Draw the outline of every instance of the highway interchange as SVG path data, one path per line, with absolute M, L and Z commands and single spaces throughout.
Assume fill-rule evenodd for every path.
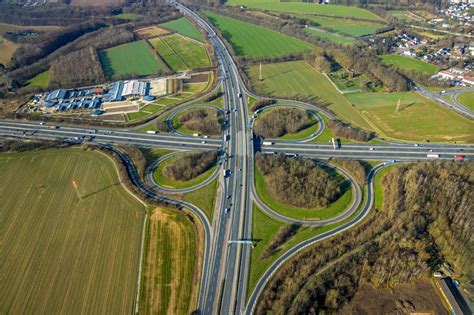
M 219 84 L 224 94 L 224 111 L 228 111 L 226 118 L 228 122 L 223 137 L 212 137 L 194 136 L 178 132 L 150 134 L 136 131 L 105 128 L 43 124 L 24 121 L 0 120 L 0 136 L 12 138 L 32 138 L 74 142 L 88 141 L 100 145 L 105 149 L 113 151 L 122 160 L 134 185 L 151 198 L 158 199 L 185 207 L 197 215 L 204 228 L 204 251 L 198 305 L 198 312 L 205 314 L 252 314 L 260 294 L 275 271 L 291 257 L 308 246 L 349 229 L 363 219 L 374 205 L 373 180 L 375 174 L 386 165 L 404 161 L 415 161 L 431 159 L 428 155 L 438 155 L 440 159 L 453 159 L 462 155 L 466 159 L 474 159 L 474 145 L 456 145 L 397 143 L 369 144 L 343 144 L 336 149 L 331 143 L 317 143 L 317 136 L 324 131 L 324 123 L 320 114 L 332 119 L 331 115 L 309 104 L 286 100 L 288 106 L 306 109 L 318 117 L 320 127 L 312 136 L 300 141 L 290 141 L 272 140 L 272 145 L 265 145 L 253 135 L 252 129 L 248 127 L 250 119 L 245 95 L 252 95 L 245 87 L 236 66 L 224 44 L 209 24 L 193 11 L 176 2 L 171 1 L 181 12 L 191 18 L 207 35 L 217 57 L 219 70 Z M 323 221 L 302 221 L 282 216 L 260 200 L 254 186 L 254 156 L 256 150 L 268 154 L 280 153 L 298 157 L 304 157 L 323 160 L 333 157 L 380 161 L 389 161 L 375 166 L 368 176 L 368 184 L 362 190 L 348 172 L 337 170 L 352 183 L 354 200 L 349 207 L 336 217 Z M 113 144 L 125 144 L 182 151 L 209 150 L 221 150 L 220 166 L 206 181 L 194 187 L 178 190 L 159 186 L 153 181 L 152 173 L 159 163 L 180 153 L 173 153 L 162 157 L 147 170 L 145 182 L 142 181 L 129 157 Z M 295 246 L 278 258 L 265 272 L 252 292 L 246 292 L 250 269 L 251 242 L 244 242 L 252 239 L 252 218 L 253 204 L 257 205 L 269 215 L 280 221 L 317 226 L 338 223 L 342 224 L 329 231 L 309 239 Z M 202 210 L 187 202 L 169 197 L 165 194 L 183 193 L 203 187 L 215 178 L 219 179 L 219 196 L 213 218 L 209 220 Z M 197 106 L 185 104 L 172 112 L 168 119 L 173 119 L 180 111 Z M 465 111 L 467 108 L 455 107 L 457 111 Z M 222 176 L 223 170 L 227 170 L 227 176 Z

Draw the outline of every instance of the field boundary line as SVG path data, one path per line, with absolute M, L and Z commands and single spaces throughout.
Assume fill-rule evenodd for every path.
M 138 260 L 138 268 L 137 289 L 134 306 L 134 312 L 136 315 L 139 311 L 139 307 L 141 288 L 141 282 L 143 265 L 144 250 L 144 246 L 146 234 L 146 227 L 148 216 L 147 210 L 149 206 L 142 200 L 132 192 L 126 186 L 123 182 L 117 165 L 115 161 L 108 155 L 100 150 L 97 150 L 102 154 L 106 156 L 113 164 L 115 169 L 121 185 L 129 194 L 143 205 L 144 209 L 145 215 L 143 223 L 142 234 L 140 249 L 140 254 Z
M 352 106 L 352 107 L 356 113 L 357 112 L 362 119 L 372 128 L 376 131 L 379 129 L 374 127 L 371 123 L 362 112 L 359 111 L 344 95 L 344 94 L 330 78 L 326 73 L 322 72 L 321 72 L 326 79 L 331 83 L 342 96 L 345 100 L 348 106 Z M 345 119 L 347 120 L 347 118 L 340 114 Z M 359 127 L 361 127 L 360 124 Z
M 131 191 L 128 188 L 123 182 L 123 180 L 121 176 L 117 165 L 116 164 L 117 162 L 113 160 L 110 156 L 100 150 L 97 150 L 97 151 L 106 156 L 111 160 L 113 164 L 117 174 L 120 181 L 121 186 L 133 197 L 142 204 L 145 208 L 145 215 L 146 213 L 146 208 L 149 206 Z
M 161 38 L 163 39 L 160 39 L 167 47 L 180 62 L 187 67 L 190 68 L 190 67 L 186 62 L 181 56 L 180 54 L 175 51 L 172 47 L 166 40 L 166 38 Z

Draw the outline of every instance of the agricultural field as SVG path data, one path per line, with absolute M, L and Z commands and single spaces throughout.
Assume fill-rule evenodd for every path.
M 458 97 L 458 101 L 465 106 L 471 109 L 472 110 L 474 110 L 474 92 L 467 92 L 460 94 Z
M 187 18 L 184 17 L 164 23 L 160 24 L 162 27 L 175 31 L 180 34 L 194 39 L 198 41 L 203 41 L 203 38 L 201 34 Z
M 176 72 L 184 70 L 210 67 L 210 59 L 205 46 L 192 40 L 177 34 L 172 34 L 174 35 L 150 39 L 150 43 L 155 47 L 158 53 L 172 71 Z
M 372 131 L 372 128 L 356 109 L 352 106 L 343 95 L 339 93 L 329 80 L 325 76 L 303 61 L 294 61 L 290 62 L 284 62 L 262 65 L 263 81 L 258 80 L 259 76 L 259 65 L 252 66 L 246 69 L 253 86 L 257 93 L 266 94 L 283 98 L 294 98 L 298 97 L 322 102 L 327 104 L 330 109 L 336 113 L 339 118 L 351 123 L 356 126 Z
M 49 84 L 50 78 L 50 74 L 49 70 L 47 70 L 37 75 L 28 81 L 27 80 L 27 84 L 28 86 L 43 87 L 47 87 Z
M 420 22 L 424 22 L 426 20 L 410 11 L 404 10 L 389 10 L 388 13 L 400 20 L 411 22 L 416 21 Z
M 148 46 L 144 40 L 128 43 L 117 46 L 101 51 L 99 55 L 102 66 L 106 75 L 111 78 L 115 75 L 137 74 L 143 76 L 161 73 L 164 69 L 160 62 L 156 58 L 153 54 L 151 47 Z
M 301 13 L 333 16 L 340 17 L 348 17 L 380 21 L 382 18 L 371 12 L 357 7 L 338 5 L 321 5 L 312 3 L 298 2 L 281 2 L 278 0 L 228 0 L 225 4 L 232 5 L 243 5 L 249 8 L 261 9 L 263 10 L 283 12 Z
M 0 34 L 3 34 L 7 32 L 12 32 L 22 30 L 26 30 L 45 31 L 52 31 L 57 30 L 61 28 L 61 26 L 50 25 L 46 26 L 31 26 L 19 25 L 3 23 L 0 23 Z
M 7 39 L 3 38 L 0 36 L 1 40 L 0 41 L 0 64 L 2 64 L 6 66 L 6 67 L 10 66 L 11 60 L 12 57 L 14 53 L 19 46 L 19 45 Z
M 356 43 L 356 41 L 354 38 L 342 35 L 343 34 L 329 32 L 327 31 L 314 28 L 306 28 L 305 31 L 308 34 L 321 39 L 333 42 L 334 43 L 342 45 L 352 45 Z
M 196 305 L 198 289 L 198 280 L 197 255 L 195 228 L 193 224 L 184 213 L 163 208 L 156 208 L 151 213 L 149 220 L 146 254 L 143 267 L 142 292 L 140 307 L 141 313 L 146 314 L 191 314 Z
M 316 49 L 315 47 L 298 39 L 282 34 L 266 28 L 223 16 L 208 12 L 203 12 L 216 27 L 220 30 L 227 41 L 231 44 L 234 51 L 237 55 L 249 58 L 270 57 L 276 57 L 300 53 Z
M 364 116 L 369 119 L 379 135 L 391 138 L 404 140 L 422 142 L 420 141 L 459 143 L 474 142 L 474 136 L 472 132 L 474 127 L 473 123 L 467 119 L 433 102 L 414 92 L 410 92 L 388 93 L 381 92 L 377 93 L 361 93 L 347 94 L 347 97 Z M 400 108 L 396 112 L 397 104 L 400 99 Z
M 148 26 L 150 27 L 146 27 L 135 30 L 134 33 L 141 37 L 145 37 L 146 38 L 150 37 L 154 37 L 169 33 L 170 32 L 166 30 L 157 26 Z
M 404 71 L 415 71 L 420 73 L 429 74 L 434 74 L 439 71 L 439 67 L 435 65 L 419 60 L 408 57 L 392 54 L 388 54 L 380 56 L 382 62 L 387 65 L 391 65 Z
M 307 15 L 296 15 L 299 17 L 308 19 L 316 23 L 322 27 L 326 28 L 345 35 L 356 37 L 367 35 L 375 33 L 377 30 L 382 29 L 385 25 L 379 23 L 375 23 L 364 21 L 348 19 L 340 18 L 323 17 Z
M 145 207 L 122 187 L 113 161 L 102 153 L 77 149 L 57 149 L 22 153 L 0 154 L 0 223 L 0 238 L 2 242 L 0 249 L 0 273 L 2 277 L 0 284 L 0 313 L 5 314 L 75 313 L 96 314 L 106 313 L 117 314 L 129 313 L 134 307 Z M 72 185 L 72 179 L 79 185 L 76 191 Z

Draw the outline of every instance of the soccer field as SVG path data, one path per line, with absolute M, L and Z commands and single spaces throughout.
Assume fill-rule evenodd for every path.
M 249 8 L 261 9 L 264 10 L 286 12 L 303 13 L 324 15 L 342 17 L 349 17 L 379 21 L 382 19 L 375 14 L 367 10 L 353 6 L 333 5 L 321 5 L 313 3 L 297 2 L 281 2 L 278 0 L 230 0 L 225 3 L 231 5 L 243 5 Z
M 356 109 L 354 109 L 344 96 L 340 94 L 327 78 L 304 61 L 294 61 L 262 65 L 263 81 L 258 80 L 259 76 L 259 66 L 257 65 L 250 67 L 247 72 L 254 88 L 258 92 L 284 98 L 293 98 L 297 97 L 308 98 L 328 104 L 329 108 L 336 113 L 339 118 L 351 123 L 356 126 L 369 130 L 372 130 L 371 126 L 365 121 Z
M 106 76 L 110 78 L 114 75 L 118 75 L 137 74 L 143 76 L 160 73 L 164 70 L 163 67 L 153 54 L 150 47 L 146 43 L 144 40 L 128 43 L 113 47 L 100 52 L 99 57 Z
M 211 20 L 212 24 L 220 30 L 227 41 L 231 44 L 234 51 L 237 55 L 250 58 L 265 57 L 277 57 L 300 53 L 317 49 L 317 48 L 305 42 L 263 27 L 244 22 L 209 12 L 203 13 Z
M 190 69 L 205 68 L 210 66 L 210 60 L 205 46 L 182 36 L 174 34 L 174 35 L 150 39 L 150 42 L 173 72 Z
M 360 93 L 348 94 L 347 97 L 356 107 L 364 115 L 380 130 L 388 137 L 399 139 L 414 141 L 422 141 L 426 140 L 440 142 L 474 142 L 474 136 L 472 132 L 474 125 L 471 121 L 413 92 L 386 93 L 382 92 L 378 93 Z M 395 110 L 400 99 L 400 107 L 398 111 Z
M 404 56 L 391 54 L 390 54 L 380 56 L 380 58 L 384 64 L 388 65 L 392 65 L 405 71 L 414 71 L 427 74 L 434 74 L 439 71 L 439 67 L 435 65 L 419 60 Z
M 115 167 L 111 159 L 102 153 L 77 149 L 58 149 L 54 150 L 7 154 L 0 154 L 0 276 L 0 314 L 126 314 L 132 311 L 135 299 L 138 276 L 139 256 L 145 207 L 121 187 Z M 71 185 L 73 179 L 78 183 L 80 199 Z

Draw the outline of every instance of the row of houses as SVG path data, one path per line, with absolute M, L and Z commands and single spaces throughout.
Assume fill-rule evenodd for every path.
M 463 83 L 466 85 L 474 85 L 474 72 L 463 69 L 457 68 L 449 68 L 451 69 L 439 71 L 436 75 L 433 76 L 433 77 L 447 81 L 455 81 Z

